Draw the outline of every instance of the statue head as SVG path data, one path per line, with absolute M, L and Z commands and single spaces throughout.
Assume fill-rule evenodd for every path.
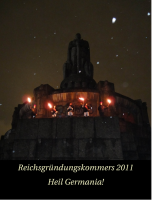
M 75 37 L 75 39 L 79 39 L 80 41 L 81 37 L 80 33 L 77 33 Z

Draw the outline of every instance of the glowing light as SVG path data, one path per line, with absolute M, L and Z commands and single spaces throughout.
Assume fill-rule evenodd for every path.
M 99 64 L 99 62 L 96 63 Z
M 36 105 L 34 105 L 34 108 L 36 108 Z
M 81 70 L 78 72 L 81 73 Z
M 107 100 L 110 105 L 111 101 L 111 100 L 109 99 Z
M 115 23 L 116 22 L 116 18 L 114 16 L 112 19 L 112 23 Z
M 52 107 L 52 106 L 49 102 L 48 105 L 51 109 Z
M 150 12 L 149 13 L 148 11 L 147 16 L 150 16 Z
M 84 98 L 78 98 L 83 101 L 84 101 Z
M 27 99 L 29 103 L 31 102 L 31 98 L 29 98 Z

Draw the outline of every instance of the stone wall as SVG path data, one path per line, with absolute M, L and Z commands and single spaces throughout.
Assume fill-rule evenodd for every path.
M 120 127 L 121 137 L 123 156 L 124 160 L 150 160 L 151 158 L 151 130 L 150 126 L 139 126 L 139 125 L 124 121 L 125 120 L 121 119 L 119 121 Z
M 23 119 L 18 121 L 17 128 L 10 135 L 8 139 L 4 139 L 0 141 L 0 159 L 3 160 L 47 160 L 63 160 L 67 159 L 76 160 L 108 160 L 141 159 L 149 159 L 150 151 L 150 138 L 146 131 L 142 133 L 143 128 L 124 121 L 119 121 L 118 117 L 107 117 L 103 118 L 99 117 L 87 117 L 89 118 L 81 117 L 72 117 L 70 118 L 56 118 L 34 119 Z M 145 155 L 148 157 L 143 157 Z

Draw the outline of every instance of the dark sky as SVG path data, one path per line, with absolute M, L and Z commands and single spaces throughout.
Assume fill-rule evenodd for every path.
M 121 94 L 129 97 L 135 100 L 140 98 L 143 102 L 147 102 L 149 118 L 151 114 L 151 21 L 151 4 L 150 0 L 0 0 L 0 80 L 1 84 L 0 91 L 0 135 L 2 135 L 11 128 L 11 124 L 14 107 L 24 102 L 24 96 L 29 95 L 33 96 L 33 89 L 37 87 L 41 84 L 48 84 L 56 89 L 60 87 L 60 84 L 63 79 L 62 67 L 67 59 L 67 50 L 69 42 L 74 39 L 76 33 L 81 33 L 81 37 L 89 42 L 90 48 L 91 61 L 94 67 L 94 78 L 96 82 L 107 80 L 114 83 L 115 91 Z M 112 18 L 116 18 L 116 22 L 112 23 Z

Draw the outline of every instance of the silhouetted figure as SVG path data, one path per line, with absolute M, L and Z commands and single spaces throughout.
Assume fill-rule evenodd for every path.
M 56 117 L 56 116 L 58 112 L 56 109 L 56 106 L 54 106 L 51 112 L 52 112 L 52 117 Z
M 87 104 L 87 103 L 84 105 L 82 105 L 84 113 L 85 118 L 87 116 L 89 116 L 89 112 L 90 108 Z
M 73 116 L 73 108 L 72 103 L 70 103 L 67 109 L 68 111 L 68 116 Z
M 92 78 L 93 78 L 93 66 L 91 62 L 90 61 L 90 52 L 89 43 L 86 41 L 82 39 L 81 40 L 81 35 L 78 33 L 77 32 L 75 39 L 69 43 L 68 50 L 68 55 L 67 62 L 64 64 L 63 69 L 64 78 L 66 78 L 70 76 L 72 74 L 77 74 L 81 73 Z
M 108 106 L 104 106 L 102 102 L 100 102 L 100 104 L 98 108 L 100 116 L 104 116 L 104 112 L 107 107 L 108 109 Z

